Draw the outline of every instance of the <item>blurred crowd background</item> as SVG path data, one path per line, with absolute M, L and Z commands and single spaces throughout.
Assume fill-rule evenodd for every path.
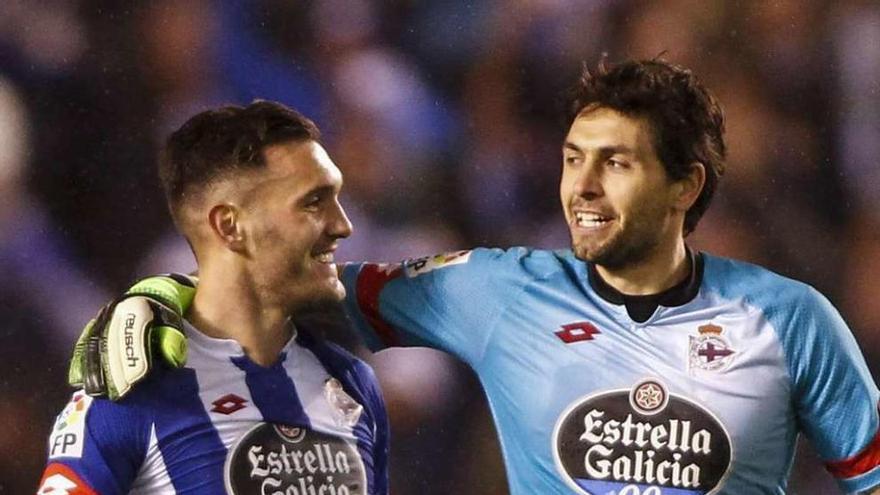
M 367 0 L 1 0 L 0 7 L 0 416 L 0 493 L 33 493 L 45 462 L 47 434 L 70 392 L 65 385 L 67 357 L 80 328 L 101 304 L 143 275 L 195 266 L 185 244 L 172 230 L 153 167 L 162 138 L 195 112 L 220 104 L 273 98 L 297 108 L 320 124 L 329 151 L 346 176 L 344 201 L 356 232 L 342 247 L 342 258 L 390 261 L 478 245 L 564 247 L 569 243 L 557 198 L 563 123 L 560 93 L 573 82 L 585 60 L 663 57 L 692 68 L 720 98 L 728 117 L 729 168 L 714 204 L 690 240 L 694 247 L 759 263 L 818 287 L 840 308 L 855 332 L 876 379 L 880 367 L 880 135 L 880 3 L 873 0 L 764 1 L 486 0 L 465 1 Z M 393 430 L 392 481 L 394 494 L 503 494 L 507 490 L 494 430 L 480 388 L 470 371 L 450 357 L 428 350 L 391 350 L 368 358 L 378 370 L 390 408 Z M 803 441 L 790 491 L 803 494 L 836 493 Z

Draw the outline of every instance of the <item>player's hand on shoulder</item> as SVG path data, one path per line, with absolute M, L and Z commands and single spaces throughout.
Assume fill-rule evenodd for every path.
M 120 298 L 106 305 L 85 327 L 75 346 L 69 369 L 68 382 L 75 387 L 82 387 L 90 396 L 105 396 L 112 400 L 121 399 L 139 382 L 147 376 L 154 363 L 153 358 L 155 353 L 168 365 L 177 369 L 185 364 L 187 351 L 182 316 L 191 303 L 195 293 L 196 277 L 176 274 L 169 274 L 147 278 L 137 283 Z

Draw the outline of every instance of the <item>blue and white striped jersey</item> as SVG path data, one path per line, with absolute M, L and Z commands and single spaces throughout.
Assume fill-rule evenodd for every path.
M 101 494 L 141 493 L 160 494 L 227 494 L 278 493 L 302 495 L 387 494 L 388 424 L 383 400 L 372 369 L 340 348 L 301 332 L 287 343 L 273 367 L 261 367 L 250 360 L 236 341 L 210 338 L 186 324 L 189 341 L 188 366 L 178 370 L 158 369 L 125 399 L 117 403 L 93 399 L 78 391 L 58 418 L 49 441 L 49 464 L 44 475 L 40 493 Z
M 878 431 L 878 392 L 852 334 L 830 303 L 812 288 L 752 265 L 702 254 L 695 257 L 691 277 L 643 317 L 632 317 L 624 300 L 617 300 L 590 264 L 577 260 L 569 250 L 553 252 L 520 248 L 505 250 L 478 249 L 416 260 L 397 265 L 351 264 L 343 270 L 349 313 L 373 349 L 396 345 L 424 345 L 448 351 L 470 364 L 483 384 L 499 435 L 512 494 L 588 494 L 593 495 L 784 494 L 798 434 L 806 433 L 844 490 L 854 493 L 880 484 L 880 435 Z

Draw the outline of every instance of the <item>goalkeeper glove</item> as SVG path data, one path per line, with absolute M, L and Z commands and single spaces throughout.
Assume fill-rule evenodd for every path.
M 86 325 L 76 344 L 69 368 L 68 383 L 75 387 L 83 387 L 86 393 L 93 396 L 105 396 L 112 400 L 118 400 L 127 394 L 135 384 L 147 376 L 153 364 L 152 356 L 156 353 L 173 368 L 184 366 L 186 359 L 186 339 L 182 331 L 182 315 L 191 303 L 195 293 L 196 278 L 177 274 L 146 278 L 136 284 L 121 298 L 105 306 L 96 317 Z

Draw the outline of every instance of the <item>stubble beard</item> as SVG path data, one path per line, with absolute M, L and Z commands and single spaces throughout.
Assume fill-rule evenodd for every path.
M 588 245 L 589 241 L 578 243 L 576 239 L 572 237 L 572 249 L 576 257 L 582 261 L 586 261 L 610 270 L 617 270 L 638 265 L 650 257 L 660 243 L 659 228 L 659 219 L 650 214 L 647 218 L 642 218 L 629 227 L 625 227 L 612 234 L 608 239 L 596 246 Z
M 345 289 L 337 290 L 337 288 L 322 287 L 310 294 L 311 297 L 299 299 L 292 311 L 296 313 L 318 313 L 326 311 L 332 311 L 342 307 L 345 296 Z
M 311 271 L 308 262 L 299 264 L 287 264 L 280 262 L 266 265 L 253 275 L 253 280 L 257 293 L 261 295 L 261 299 L 272 305 L 279 305 L 290 315 L 306 312 L 319 312 L 341 304 L 345 296 L 345 289 L 337 279 L 330 280 L 316 275 Z

